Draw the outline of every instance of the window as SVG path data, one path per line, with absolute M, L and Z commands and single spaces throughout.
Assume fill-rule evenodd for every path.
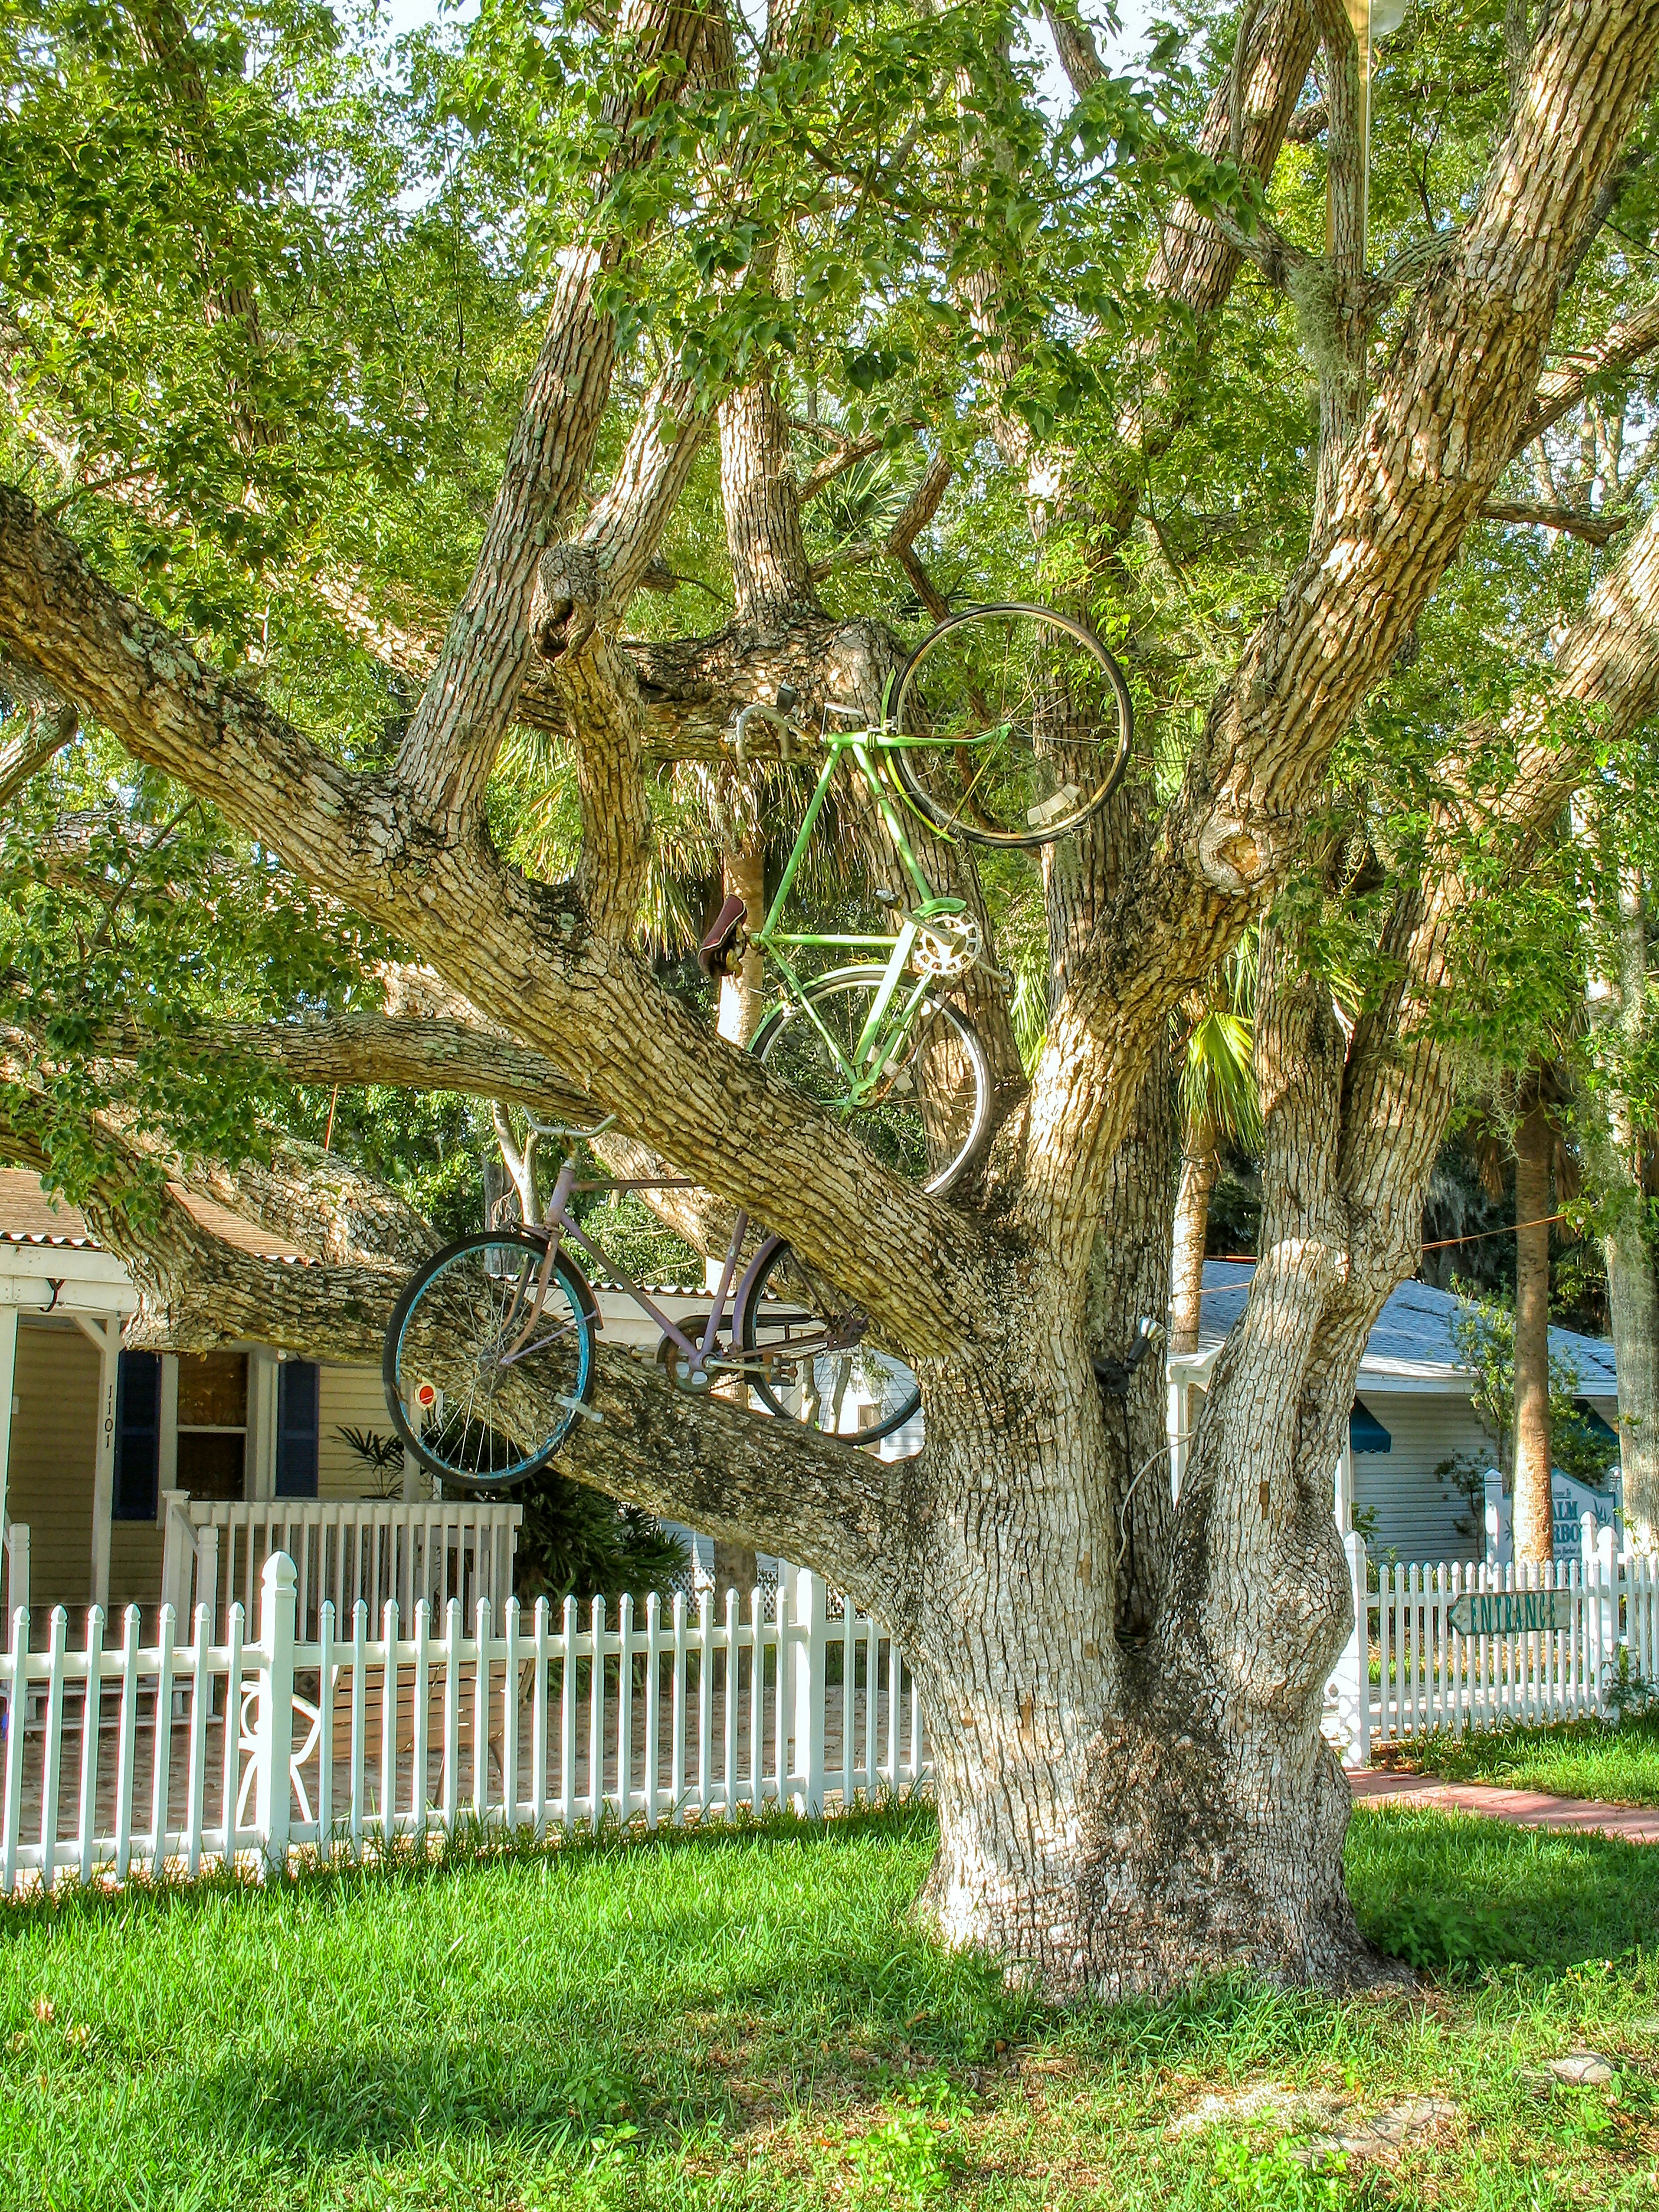
M 318 1488 L 319 1435 L 319 1369 L 314 1363 L 290 1360 L 278 1367 L 276 1495 L 285 1498 L 315 1498 Z
M 112 1518 L 118 1520 L 154 1521 L 158 1509 L 161 1400 L 161 1357 L 155 1353 L 123 1351 L 118 1357 Z
M 243 1352 L 179 1355 L 178 1446 L 177 1483 L 195 1498 L 238 1502 L 244 1497 L 247 1412 L 247 1358 Z

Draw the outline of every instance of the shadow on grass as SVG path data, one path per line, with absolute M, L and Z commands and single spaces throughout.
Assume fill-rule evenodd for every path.
M 1358 1810 L 1349 1830 L 1346 1859 L 1346 1882 L 1362 1929 L 1381 1948 L 1425 1973 L 1462 1975 L 1519 1965 L 1550 1976 L 1585 1962 L 1659 1950 L 1659 1847 L 1629 1844 L 1596 1834 L 1518 1828 L 1496 1819 L 1406 1807 Z
M 134 1930 L 157 1917 L 218 1911 L 227 1897 L 246 1899 L 251 1910 L 278 1908 L 296 1897 L 337 1896 L 448 1882 L 463 1869 L 636 1861 L 641 1856 L 661 1860 L 687 1850 L 699 1856 L 807 1844 L 817 1850 L 864 1848 L 872 1839 L 933 1841 L 937 1821 L 931 1802 L 908 1793 L 861 1805 L 848 1814 L 811 1820 L 773 1803 L 757 1815 L 739 1808 L 734 1816 L 705 1824 L 647 1829 L 641 1820 L 623 1830 L 610 1819 L 595 1832 L 583 1826 L 552 1830 L 538 1843 L 526 1828 L 509 1832 L 459 1820 L 448 1835 L 435 1832 L 418 1852 L 405 1837 L 384 1848 L 368 1838 L 363 1860 L 355 1862 L 342 1845 L 329 1860 L 301 1856 L 280 1879 L 263 1880 L 250 1868 L 211 1867 L 193 1877 L 136 1871 L 119 1885 L 82 1887 L 62 1882 L 48 1895 L 37 1890 L 0 1900 L 0 1945 L 30 1936 L 44 1923 L 67 1928 L 114 1917 Z

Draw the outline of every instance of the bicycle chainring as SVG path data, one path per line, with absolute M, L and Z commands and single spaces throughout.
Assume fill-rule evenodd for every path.
M 728 1348 L 724 1340 L 717 1338 L 703 1366 L 695 1368 L 673 1338 L 665 1334 L 660 1339 L 655 1355 L 657 1364 L 672 1387 L 689 1395 L 707 1395 L 724 1369 L 729 1365 Z M 678 1322 L 685 1335 L 700 1345 L 707 1325 L 707 1316 L 686 1316 Z
M 981 956 L 983 943 L 979 924 L 970 914 L 937 915 L 921 927 L 912 950 L 910 965 L 919 973 L 945 979 L 960 976 L 974 966 Z

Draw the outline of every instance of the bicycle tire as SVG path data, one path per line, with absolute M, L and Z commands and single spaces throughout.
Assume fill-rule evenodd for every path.
M 903 1427 L 921 1408 L 921 1394 L 913 1370 L 895 1355 L 863 1342 L 863 1316 L 854 1309 L 838 1320 L 826 1320 L 811 1311 L 811 1304 L 795 1297 L 772 1297 L 773 1312 L 763 1312 L 769 1285 L 795 1262 L 793 1249 L 786 1241 L 774 1237 L 761 1249 L 749 1278 L 750 1287 L 734 1330 L 745 1354 L 757 1353 L 790 1341 L 777 1333 L 799 1325 L 802 1340 L 800 1362 L 812 1364 L 807 1378 L 795 1377 L 802 1393 L 802 1406 L 792 1413 L 772 1382 L 750 1376 L 747 1384 L 774 1417 L 801 1419 L 824 1403 L 825 1392 L 817 1368 L 847 1360 L 863 1367 L 858 1379 L 867 1388 L 872 1380 L 882 1395 L 866 1401 L 883 1409 L 877 1420 L 849 1430 L 841 1425 L 847 1405 L 844 1383 L 830 1401 L 836 1426 L 828 1428 L 814 1417 L 814 1431 L 858 1449 L 873 1445 Z M 839 1328 L 848 1341 L 813 1346 L 812 1331 L 834 1336 Z
M 382 1376 L 389 1415 L 399 1438 L 429 1472 L 476 1492 L 514 1488 L 547 1465 L 565 1442 L 597 1380 L 592 1346 L 598 1307 L 587 1281 L 562 1252 L 547 1284 L 544 1318 L 552 1310 L 549 1334 L 507 1361 L 492 1361 L 512 1295 L 510 1281 L 521 1297 L 545 1260 L 547 1240 L 520 1231 L 501 1231 L 462 1237 L 442 1249 L 410 1279 L 394 1308 L 384 1343 Z M 526 1446 L 489 1413 L 499 1409 L 521 1427 L 526 1390 L 537 1398 L 565 1400 L 535 1446 Z M 435 1392 L 433 1419 L 412 1422 L 406 1409 L 423 1387 Z M 492 1316 L 484 1342 L 465 1325 L 468 1307 L 481 1322 L 480 1300 Z
M 749 1048 L 797 1088 L 845 1116 L 848 1125 L 884 1163 L 935 1196 L 947 1191 L 974 1161 L 989 1130 L 992 1100 L 991 1067 L 983 1043 L 965 1015 L 946 999 L 931 994 L 921 1001 L 904 1054 L 888 1061 L 888 1093 L 868 1106 L 854 1106 L 800 1000 L 781 1000 L 762 1020 Z M 866 1004 L 887 973 L 881 964 L 862 963 L 827 972 L 805 985 L 803 995 L 847 1051 L 863 1029 L 860 1005 Z M 921 1096 L 912 1072 L 918 1054 L 945 1042 L 945 1035 L 963 1055 L 955 1120 L 961 1136 L 931 1134 L 921 1105 L 902 1103 Z M 939 1163 L 928 1172 L 930 1152 L 949 1145 Z
M 1133 732 L 1133 706 L 1126 678 L 1115 658 L 1085 624 L 1053 610 L 1022 603 L 999 603 L 951 615 L 924 638 L 904 665 L 894 691 L 890 726 L 892 737 L 927 738 L 927 744 L 890 744 L 885 750 L 909 803 L 939 832 L 992 847 L 1035 849 L 1071 834 L 1109 802 L 1127 769 Z M 1053 699 L 1054 685 L 1042 689 L 1042 656 L 1061 650 L 1060 641 L 1067 639 L 1066 682 L 1087 692 L 1098 685 L 1100 708 L 1115 709 L 1115 745 L 1095 738 L 1060 742 L 1040 735 L 1038 726 L 1044 696 Z M 931 664 L 936 681 L 970 692 L 966 712 L 981 728 L 960 741 L 981 761 L 972 778 L 965 780 L 957 746 L 945 746 L 929 720 L 922 696 L 922 678 Z M 983 631 L 984 681 L 1001 688 L 987 694 L 969 683 L 976 660 L 970 634 L 976 625 Z M 998 661 L 994 624 L 1020 625 L 1021 648 Z M 981 787 L 1001 798 L 1004 818 L 992 821 L 977 794 Z M 1000 746 L 983 752 L 985 730 L 1005 730 Z M 1066 757 L 1082 781 L 1056 781 Z M 998 758 L 1005 764 L 1000 779 L 989 774 Z

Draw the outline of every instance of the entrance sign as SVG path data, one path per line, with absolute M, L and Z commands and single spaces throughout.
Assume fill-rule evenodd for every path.
M 1574 1624 L 1577 1597 L 1571 1590 L 1466 1592 L 1455 1598 L 1447 1611 L 1449 1627 L 1463 1635 L 1498 1636 L 1570 1629 Z

